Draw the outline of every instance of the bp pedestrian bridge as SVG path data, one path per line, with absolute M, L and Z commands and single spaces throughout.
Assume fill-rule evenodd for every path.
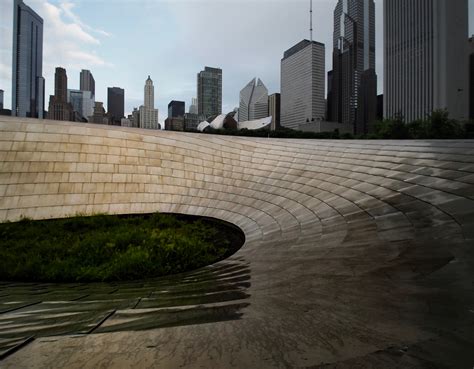
M 296 140 L 232 137 L 142 130 L 118 127 L 0 117 L 0 221 L 14 221 L 23 216 L 40 219 L 99 213 L 121 214 L 162 212 L 190 214 L 221 219 L 240 227 L 246 236 L 245 244 L 233 257 L 196 271 L 160 279 L 120 283 L 70 284 L 0 283 L 0 368 L 429 368 L 473 368 L 474 362 L 474 141 L 382 141 Z

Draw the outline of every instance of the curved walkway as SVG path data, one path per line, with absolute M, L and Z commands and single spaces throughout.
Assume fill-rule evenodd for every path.
M 163 279 L 130 283 L 69 285 L 0 283 L 0 366 L 8 368 L 323 368 L 471 368 L 474 362 L 474 141 L 334 141 L 259 139 L 166 132 L 0 117 L 0 221 L 16 220 L 23 216 L 39 219 L 86 213 L 128 213 L 171 212 L 219 218 L 239 226 L 246 234 L 246 244 L 230 259 L 194 272 Z

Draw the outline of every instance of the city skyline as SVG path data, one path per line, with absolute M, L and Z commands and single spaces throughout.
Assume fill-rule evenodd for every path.
M 265 81 L 270 94 L 280 91 L 280 62 L 283 51 L 305 38 L 309 38 L 309 1 L 272 3 L 272 10 L 267 6 L 269 1 L 259 0 L 243 4 L 233 1 L 214 2 L 210 1 L 150 1 L 116 2 L 112 8 L 104 1 L 95 2 L 93 9 L 88 1 L 29 0 L 25 3 L 44 18 L 44 57 L 43 74 L 46 79 L 46 97 L 54 93 L 54 67 L 61 66 L 67 69 L 70 89 L 79 89 L 79 74 L 81 69 L 89 69 L 95 76 L 97 86 L 96 101 L 107 101 L 107 87 L 119 86 L 125 89 L 125 116 L 143 101 L 142 82 L 148 74 L 153 75 L 155 82 L 155 103 L 160 110 L 165 111 L 170 100 L 184 100 L 188 106 L 196 95 L 195 75 L 206 65 L 223 68 L 223 111 L 230 111 L 239 104 L 239 92 L 245 82 L 257 75 Z M 0 88 L 5 90 L 5 108 L 11 108 L 11 58 L 12 36 L 12 0 L 4 0 L 0 6 L 1 35 L 0 42 Z M 326 73 L 332 64 L 331 50 L 333 26 L 333 12 L 338 0 L 314 1 L 314 40 L 326 43 Z M 383 88 L 382 0 L 376 0 L 377 69 L 379 93 Z M 226 19 L 219 14 L 234 14 L 249 13 L 245 22 L 232 24 L 231 30 L 219 32 L 202 26 L 201 21 L 204 17 L 216 20 L 214 26 L 223 29 Z M 127 14 L 133 25 L 133 29 L 117 23 L 114 17 L 117 13 Z M 474 33 L 473 20 L 473 0 L 470 0 L 470 34 Z M 143 29 L 148 29 L 150 35 L 141 40 L 138 36 Z M 198 48 L 195 46 L 200 38 L 211 41 Z M 149 43 L 152 36 L 154 48 L 141 48 L 142 44 Z M 266 28 L 261 28 L 261 20 L 264 14 L 268 24 Z M 169 56 L 183 52 L 183 58 Z M 117 39 L 124 45 L 117 47 Z M 160 115 L 161 123 L 166 116 Z M 229 52 L 217 52 L 221 49 Z

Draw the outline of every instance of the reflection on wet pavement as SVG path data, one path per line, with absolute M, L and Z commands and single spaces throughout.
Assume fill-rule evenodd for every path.
M 203 268 L 199 270 L 175 276 L 139 282 L 79 284 L 66 284 L 0 283 L 0 355 L 5 355 L 12 349 L 31 337 L 40 337 L 70 334 L 85 334 L 140 330 L 240 319 L 243 314 L 243 309 L 248 306 L 248 289 L 251 285 L 249 264 L 242 259 L 232 258 L 216 265 Z

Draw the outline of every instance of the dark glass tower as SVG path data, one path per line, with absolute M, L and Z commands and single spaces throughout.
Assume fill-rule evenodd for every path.
M 176 101 L 172 100 L 168 105 L 168 118 L 174 118 L 183 117 L 185 113 L 185 102 L 181 101 Z
M 81 70 L 80 75 L 80 90 L 83 91 L 89 91 L 92 93 L 92 97 L 95 98 L 95 82 L 94 78 L 92 74 L 89 70 Z
M 21 0 L 14 0 L 13 9 L 13 49 L 12 72 L 12 116 L 42 118 L 44 117 L 44 88 L 45 84 L 42 75 L 43 39 L 43 19 Z
M 469 84 L 470 88 L 469 94 L 470 98 L 469 103 L 469 119 L 474 121 L 474 36 L 472 36 L 469 40 L 469 68 L 470 80 Z
M 198 73 L 197 78 L 198 104 L 198 114 L 208 117 L 218 115 L 222 113 L 222 70 L 218 68 L 205 67 L 205 70 Z
M 108 102 L 107 100 L 108 113 L 111 119 L 113 125 L 121 125 L 121 120 L 124 116 L 124 89 L 116 87 L 109 87 L 108 90 Z
M 375 72 L 375 5 L 373 0 L 339 0 L 334 12 L 333 68 L 331 84 L 331 93 L 330 100 L 331 112 L 328 114 L 333 121 L 354 125 L 354 132 L 358 134 L 367 133 L 376 116 L 377 78 Z

